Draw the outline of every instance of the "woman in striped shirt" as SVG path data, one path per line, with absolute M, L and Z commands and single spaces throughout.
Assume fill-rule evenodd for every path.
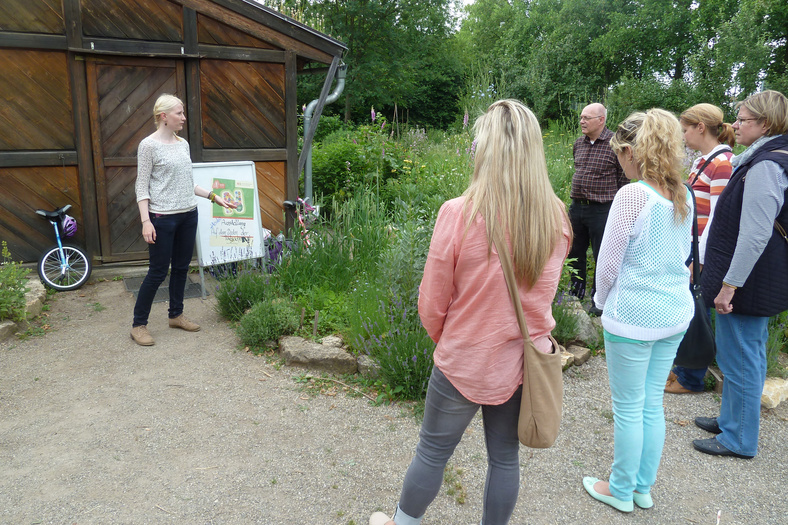
M 699 264 L 702 271 L 709 228 L 717 200 L 730 179 L 732 172 L 731 158 L 733 157 L 732 148 L 735 144 L 735 135 L 732 125 L 723 122 L 723 112 L 719 107 L 704 103 L 693 106 L 681 114 L 680 121 L 687 147 L 698 151 L 702 154 L 693 164 L 688 181 L 695 193 L 698 223 L 699 245 L 699 261 L 694 261 L 689 264 Z M 670 374 L 664 392 L 675 394 L 699 393 L 704 391 L 704 380 L 706 369 L 692 369 L 676 366 Z

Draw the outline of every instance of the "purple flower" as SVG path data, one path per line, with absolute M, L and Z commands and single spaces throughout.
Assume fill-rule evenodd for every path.
M 464 114 L 463 123 L 463 129 L 467 128 L 469 120 L 469 115 L 467 109 Z
M 373 105 L 371 108 L 371 119 L 373 123 L 375 122 L 376 118 L 376 113 Z

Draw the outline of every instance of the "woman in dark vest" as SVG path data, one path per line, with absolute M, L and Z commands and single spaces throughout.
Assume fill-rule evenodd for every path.
M 763 91 L 738 104 L 738 117 L 734 125 L 737 142 L 746 146 L 746 150 L 732 160 L 734 171 L 729 183 L 719 198 L 710 230 L 701 282 L 708 306 L 716 309 L 717 361 L 724 375 L 723 392 L 719 418 L 697 417 L 696 426 L 718 435 L 709 439 L 693 440 L 694 448 L 706 454 L 751 458 L 757 454 L 760 414 L 760 401 L 766 374 L 766 349 L 768 318 L 788 309 L 788 241 L 780 231 L 788 227 L 788 99 L 777 91 Z

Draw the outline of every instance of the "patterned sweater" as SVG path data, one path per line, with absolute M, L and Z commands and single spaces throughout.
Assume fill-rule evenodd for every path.
M 197 204 L 194 192 L 195 186 L 192 173 L 192 165 L 188 142 L 178 136 L 178 142 L 171 144 L 166 144 L 158 141 L 149 136 L 142 140 L 138 148 L 138 172 L 135 187 L 137 202 L 148 199 L 150 213 L 169 214 L 185 212 L 195 208 Z
M 692 217 L 691 211 L 680 225 L 675 223 L 673 202 L 665 198 L 642 180 L 619 190 L 612 205 L 604 233 L 597 264 L 597 289 L 594 298 L 597 307 L 604 310 L 601 320 L 605 330 L 614 335 L 644 341 L 658 340 L 686 331 L 694 312 L 694 305 L 689 286 L 689 271 L 685 263 L 690 253 Z M 687 191 L 687 206 L 692 206 L 691 196 Z

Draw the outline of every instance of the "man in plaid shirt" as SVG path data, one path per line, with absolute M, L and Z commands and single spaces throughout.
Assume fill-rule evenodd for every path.
M 583 135 L 574 142 L 573 149 L 575 172 L 572 181 L 569 215 L 574 232 L 574 241 L 568 257 L 576 260 L 570 265 L 577 270 L 572 277 L 572 288 L 571 293 L 581 299 L 585 296 L 586 280 L 587 251 L 590 242 L 594 259 L 597 260 L 607 218 L 614 197 L 618 189 L 629 182 L 610 146 L 613 133 L 605 127 L 607 109 L 602 104 L 592 103 L 581 111 L 580 124 Z M 603 313 L 592 304 L 589 312 L 598 315 Z M 595 281 L 590 292 L 593 298 L 595 287 Z

